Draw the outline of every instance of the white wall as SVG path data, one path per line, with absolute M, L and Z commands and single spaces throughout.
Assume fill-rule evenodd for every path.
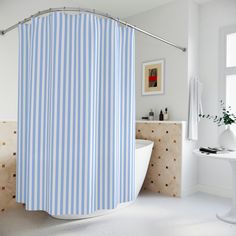
M 150 108 L 153 108 L 158 114 L 160 109 L 168 107 L 170 114 L 170 119 L 175 120 L 186 120 L 187 116 L 188 88 L 187 89 L 188 71 L 187 65 L 188 63 L 188 54 L 157 41 L 140 33 L 136 33 L 136 80 L 137 118 L 147 114 Z M 188 46 L 188 7 L 187 0 L 178 0 L 156 8 L 152 10 L 127 19 L 128 21 L 166 38 L 182 46 Z M 17 70 L 18 48 L 18 41 L 17 30 L 15 30 L 0 38 L 0 120 L 15 120 L 17 115 Z M 0 28 L 4 28 L 16 22 L 33 13 L 46 8 L 66 5 L 73 6 L 79 5 L 74 1 L 67 1 L 63 0 L 51 1 L 46 0 L 36 1 L 22 0 L 20 1 L 12 0 L 1 1 L 0 14 Z M 141 68 L 142 62 L 152 60 L 165 57 L 166 66 L 165 71 L 165 94 L 157 96 L 141 96 L 141 80 L 142 70 Z
M 203 107 L 205 113 L 218 114 L 219 94 L 219 40 L 220 36 L 219 32 L 222 27 L 234 24 L 236 24 L 236 0 L 215 0 L 200 6 L 200 77 L 204 85 L 203 98 Z M 198 181 L 202 189 L 208 191 L 224 195 L 229 195 L 231 187 L 231 171 L 229 166 L 226 162 L 207 159 L 199 159 L 199 177 Z M 203 119 L 200 124 L 200 136 L 199 145 L 210 146 L 216 146 L 218 143 L 218 137 L 219 131 L 216 125 L 211 122 Z
M 17 95 L 18 63 L 18 29 L 8 33 L 4 37 L 0 36 L 0 120 L 17 120 Z M 73 2 L 69 2 L 64 0 L 54 1 L 45 0 L 35 1 L 23 0 L 19 1 L 15 0 L 2 0 L 0 3 L 0 30 L 14 24 L 19 21 L 27 17 L 36 12 L 52 7 L 57 7 L 67 5 L 73 5 Z
M 196 2 L 192 1 L 188 1 L 188 79 L 189 79 L 193 76 L 199 76 L 199 6 Z
M 187 84 L 187 54 L 179 50 L 169 46 L 140 33 L 136 33 L 136 118 L 139 119 L 143 116 L 147 115 L 151 107 L 158 116 L 159 110 L 168 107 L 171 120 L 187 120 L 187 114 L 188 93 Z M 146 30 L 163 37 L 180 45 L 187 47 L 188 39 L 188 6 L 185 1 L 175 1 L 140 14 L 128 18 L 127 21 L 143 28 Z M 165 58 L 165 76 L 164 95 L 142 96 L 141 92 L 142 74 L 142 63 L 148 61 L 157 60 L 157 59 Z
M 73 7 L 81 7 L 99 10 L 104 12 L 108 12 L 112 15 L 122 17 L 126 17 L 142 10 L 150 9 L 158 5 L 172 0 L 159 0 L 158 2 L 154 0 L 150 0 L 148 5 L 145 1 L 129 0 L 130 1 L 122 0 L 113 1 L 105 0 L 101 0 L 97 1 L 93 0 L 0 0 L 0 30 L 14 24 L 27 17 L 41 10 L 56 7 L 70 6 Z M 17 78 L 18 42 L 18 33 L 16 29 L 3 37 L 0 36 L 0 120 L 16 120 L 17 116 Z M 136 7 L 133 7 L 134 3 Z
M 188 83 L 190 78 L 194 76 L 199 76 L 199 5 L 192 1 L 188 1 L 188 23 L 187 28 L 188 26 L 188 46 L 187 57 L 188 55 L 187 67 L 188 71 L 187 75 L 188 81 L 186 82 L 188 86 Z M 198 182 L 198 160 L 195 155 L 192 154 L 192 150 L 196 147 L 196 142 L 185 140 L 184 142 L 183 149 L 182 154 L 183 152 L 182 159 L 183 157 L 182 164 L 182 175 L 183 179 L 182 181 L 183 191 L 183 195 L 187 195 L 196 191 Z M 187 128 L 186 131 L 187 134 Z
M 171 120 L 181 120 L 186 121 L 188 112 L 188 80 L 199 72 L 199 40 L 198 36 L 199 32 L 199 10 L 198 6 L 195 2 L 186 0 L 172 2 L 149 11 L 127 18 L 128 22 L 142 27 L 148 31 L 168 39 L 180 45 L 188 48 L 186 54 L 178 50 L 139 33 L 136 34 L 136 118 L 139 119 L 148 113 L 151 108 L 157 113 L 162 109 L 168 107 Z M 142 96 L 142 62 L 165 58 L 165 91 L 163 95 L 146 96 Z M 182 194 L 186 195 L 196 190 L 197 180 L 197 158 L 191 154 L 195 143 L 183 139 L 184 147 L 183 145 L 182 180 Z

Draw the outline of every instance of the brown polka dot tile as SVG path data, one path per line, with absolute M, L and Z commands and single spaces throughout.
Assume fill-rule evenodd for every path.
M 160 122 L 155 123 L 144 122 L 140 123 L 136 123 L 136 138 L 141 139 L 145 139 L 154 141 L 154 146 L 149 167 L 144 183 L 144 187 L 148 190 L 155 192 L 159 192 L 164 195 L 173 196 L 174 193 L 177 197 L 181 195 L 181 169 L 182 135 L 183 130 L 181 123 L 164 123 Z M 138 130 L 142 130 L 142 132 L 138 132 Z M 177 179 L 173 179 L 174 176 Z M 166 185 L 168 182 L 168 188 Z M 153 183 L 150 182 L 153 181 Z
M 17 138 L 17 123 L 15 122 L 9 122 L 3 121 L 5 122 L 0 122 L 0 211 L 5 211 L 10 207 L 16 206 L 16 202 L 14 198 L 12 197 L 16 195 L 16 160 Z

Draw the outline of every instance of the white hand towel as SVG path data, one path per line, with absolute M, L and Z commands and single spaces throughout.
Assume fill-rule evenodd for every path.
M 198 79 L 197 77 L 194 77 L 190 79 L 189 88 L 189 103 L 188 122 L 188 139 L 193 140 L 198 140 L 198 124 L 200 120 L 199 114 L 203 113 L 202 112 L 202 104 L 201 100 L 202 88 L 202 84 Z

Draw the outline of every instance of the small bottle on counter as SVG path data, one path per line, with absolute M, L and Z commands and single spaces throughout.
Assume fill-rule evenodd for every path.
M 154 113 L 152 109 L 151 109 L 149 113 L 149 120 L 154 120 Z
M 145 117 L 140 118 L 143 120 L 149 120 L 149 117 L 145 116 Z
M 164 120 L 164 116 L 162 111 L 161 109 L 159 116 L 159 120 L 162 121 Z
M 169 119 L 168 110 L 169 109 L 165 108 L 164 116 L 164 120 L 168 120 Z

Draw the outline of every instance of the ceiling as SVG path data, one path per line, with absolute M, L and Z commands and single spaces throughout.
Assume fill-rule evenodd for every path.
M 210 1 L 215 1 L 213 0 L 196 0 L 194 1 L 200 4 L 203 4 Z
M 144 12 L 164 4 L 168 3 L 172 1 L 188 1 L 186 0 L 0 0 L 0 24 L 4 26 L 6 22 L 2 21 L 5 17 L 5 15 L 12 18 L 12 23 L 30 15 L 40 10 L 44 10 L 53 7 L 61 7 L 65 6 L 70 7 L 78 7 L 94 9 L 110 14 L 116 17 L 124 18 Z M 201 4 L 211 0 L 194 0 Z
M 99 10 L 121 18 L 125 18 L 154 8 L 172 1 L 175 1 L 173 0 L 68 0 L 68 2 L 73 3 L 80 6 L 81 7 L 90 8 Z
M 188 1 L 186 0 L 66 0 L 71 3 L 75 3 L 81 7 L 94 8 L 98 10 L 104 11 L 111 14 L 115 16 L 119 16 L 121 18 L 125 18 L 131 16 L 150 10 L 154 8 L 168 3 L 174 1 Z M 207 3 L 205 2 L 211 1 L 215 1 L 213 0 L 192 0 L 200 4 Z
M 125 18 L 132 15 L 135 15 L 139 13 L 144 12 L 151 9 L 175 0 L 0 0 L 0 13 L 4 15 L 4 12 L 15 11 L 19 14 L 23 9 L 23 12 L 31 11 L 31 15 L 37 8 L 37 11 L 45 9 L 52 7 L 65 7 L 63 6 L 72 7 L 77 7 L 95 9 L 121 18 Z M 182 1 L 178 0 L 176 1 Z

